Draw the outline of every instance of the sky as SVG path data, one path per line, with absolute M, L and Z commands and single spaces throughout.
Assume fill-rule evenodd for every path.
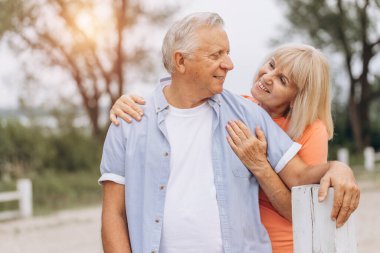
M 272 48 L 270 40 L 282 36 L 279 31 L 280 27 L 284 22 L 283 11 L 278 5 L 278 0 L 257 1 L 237 0 L 233 1 L 225 0 L 180 0 L 182 6 L 176 15 L 177 19 L 193 12 L 202 11 L 216 12 L 221 15 L 225 22 L 225 29 L 230 39 L 231 55 L 235 68 L 229 73 L 225 82 L 225 88 L 239 94 L 248 94 L 250 89 L 251 82 L 257 70 L 263 62 L 265 57 Z M 22 81 L 20 77 L 20 72 L 22 68 L 17 59 L 4 44 L 0 44 L 0 109 L 17 107 L 18 103 L 18 97 L 23 86 L 18 84 Z M 138 82 L 135 83 L 139 85 L 131 85 L 127 91 L 128 92 L 145 94 L 153 89 L 154 85 L 147 85 L 143 86 Z M 68 80 L 59 81 L 58 74 L 53 70 L 41 70 L 41 75 L 51 79 L 51 77 L 57 74 L 56 87 L 60 89 L 64 86 L 69 86 L 57 84 Z M 169 23 L 167 28 L 163 29 L 154 41 L 156 49 L 160 47 L 165 32 L 169 27 Z M 171 0 L 160 1 L 146 0 L 149 4 L 159 6 L 163 3 L 178 2 Z M 158 73 L 157 80 L 162 76 L 167 75 L 161 64 L 157 64 L 159 69 Z M 50 89 L 45 82 L 40 89 Z M 62 92 L 75 92 L 72 87 Z M 40 95 L 40 99 L 46 99 L 46 97 Z M 50 80 L 48 83 L 54 85 Z
M 283 11 L 278 5 L 278 0 L 257 1 L 237 0 L 233 1 L 223 0 L 183 0 L 184 5 L 183 9 L 178 16 L 181 17 L 192 12 L 204 11 L 215 12 L 219 14 L 225 21 L 225 29 L 229 37 L 231 50 L 231 57 L 235 66 L 234 70 L 230 71 L 225 82 L 225 88 L 239 94 L 248 94 L 250 89 L 250 85 L 256 72 L 263 62 L 266 56 L 272 48 L 269 40 L 282 36 L 278 31 L 281 24 L 284 22 Z

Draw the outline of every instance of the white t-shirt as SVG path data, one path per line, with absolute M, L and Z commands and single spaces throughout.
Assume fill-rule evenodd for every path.
M 221 231 L 219 213 L 216 198 L 216 192 L 214 182 L 214 175 L 212 163 L 212 121 L 213 113 L 212 109 L 207 102 L 197 107 L 189 109 L 178 109 L 170 106 L 168 115 L 166 119 L 166 124 L 171 151 L 170 168 L 170 175 L 167 187 L 160 251 L 160 253 L 223 253 Z

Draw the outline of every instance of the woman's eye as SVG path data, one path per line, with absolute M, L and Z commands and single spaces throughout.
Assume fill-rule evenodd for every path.
M 273 70 L 275 67 L 275 65 L 273 61 L 271 61 L 270 60 L 269 65 Z
M 280 80 L 283 85 L 286 85 L 286 79 L 282 77 L 281 76 Z

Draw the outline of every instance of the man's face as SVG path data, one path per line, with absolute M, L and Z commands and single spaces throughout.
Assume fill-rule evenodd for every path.
M 226 33 L 222 28 L 214 27 L 213 28 L 207 27 L 202 27 L 197 32 L 197 37 L 196 41 L 197 45 L 195 52 L 184 58 L 185 69 L 184 76 L 189 84 L 195 88 L 193 92 L 197 92 L 197 95 L 203 98 L 208 98 L 223 91 L 223 84 L 227 74 L 227 72 L 233 69 L 233 64 L 229 55 L 229 41 Z

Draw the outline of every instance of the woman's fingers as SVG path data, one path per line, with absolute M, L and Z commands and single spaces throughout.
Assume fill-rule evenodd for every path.
M 355 197 L 348 193 L 347 193 L 344 195 L 342 207 L 340 208 L 339 213 L 336 219 L 336 225 L 338 228 L 342 226 L 347 220 L 349 217 L 351 213 L 351 208 L 350 210 L 351 203 L 355 201 Z
M 251 131 L 249 129 L 242 121 L 238 120 L 234 122 L 236 123 L 236 124 L 244 134 L 246 138 L 247 137 L 248 138 L 252 136 L 253 135 Z
M 124 113 L 124 111 L 120 109 L 115 109 L 117 110 L 114 110 L 116 115 L 120 118 L 124 120 L 125 121 L 130 124 L 131 122 L 132 124 L 132 120 L 129 116 L 129 114 Z
M 231 121 L 228 123 L 234 131 L 237 136 L 242 140 L 246 139 L 247 137 L 238 124 L 237 121 Z
M 130 97 L 134 102 L 138 104 L 143 105 L 145 104 L 145 101 L 143 97 L 136 95 L 131 94 Z
M 139 105 L 143 105 L 145 104 L 145 100 L 143 98 L 136 95 L 130 95 L 128 101 L 127 99 L 127 103 L 131 108 L 133 110 L 140 116 L 142 116 L 144 113 L 142 109 L 141 109 Z M 132 114 L 131 116 L 133 116 Z
M 226 137 L 229 144 L 233 151 L 237 154 L 238 154 L 238 150 L 239 151 L 237 146 L 236 146 L 234 142 L 230 136 L 228 136 Z
M 226 127 L 227 130 L 231 138 L 234 142 L 237 145 L 242 143 L 243 142 L 248 140 L 253 141 L 257 141 L 257 138 L 245 124 L 239 120 L 235 120 L 237 121 L 229 121 Z M 263 132 L 261 133 L 262 137 L 261 139 L 264 139 L 264 143 L 266 141 L 264 133 Z
M 227 124 L 226 129 L 231 139 L 235 145 L 237 145 L 241 144 L 242 141 L 235 131 L 233 127 L 229 124 Z
M 116 116 L 112 109 L 111 109 L 109 114 L 109 118 L 113 124 L 116 124 L 114 125 L 119 126 L 120 122 L 118 121 Z
M 256 128 L 256 135 L 258 140 L 264 143 L 266 143 L 266 138 L 264 133 L 258 125 Z
M 138 121 L 142 120 L 141 119 L 141 116 L 139 112 L 137 111 L 136 110 L 136 105 L 130 104 L 122 104 L 124 105 L 120 105 L 120 112 L 121 110 L 123 115 L 126 114 L 133 118 L 134 119 Z M 121 118 L 121 115 L 117 115 L 120 116 Z

